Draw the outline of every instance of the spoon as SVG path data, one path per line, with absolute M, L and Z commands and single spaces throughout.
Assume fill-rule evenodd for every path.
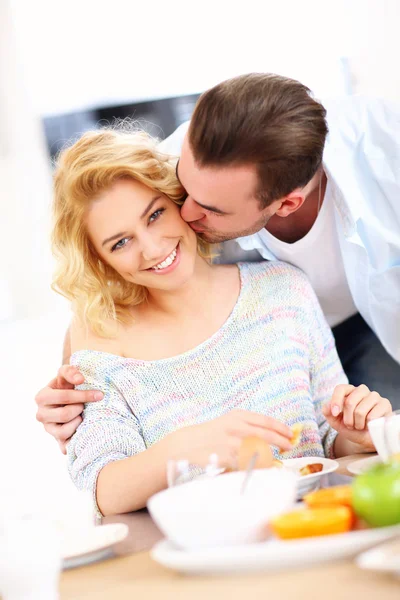
M 249 480 L 252 473 L 257 460 L 259 456 L 259 452 L 255 452 L 252 456 L 247 467 L 245 477 L 241 488 L 240 495 L 243 495 L 247 486 Z

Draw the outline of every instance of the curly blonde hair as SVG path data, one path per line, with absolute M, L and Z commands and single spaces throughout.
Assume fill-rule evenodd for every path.
M 165 195 L 179 205 L 183 203 L 185 192 L 175 175 L 175 160 L 157 150 L 157 141 L 143 131 L 135 129 L 134 125 L 125 123 L 116 126 L 86 133 L 70 147 L 62 151 L 58 158 L 54 179 L 52 250 L 58 262 L 52 285 L 53 289 L 71 301 L 76 316 L 89 326 L 99 336 L 113 336 L 109 323 L 129 323 L 129 307 L 142 303 L 147 298 L 147 289 L 125 280 L 111 267 L 103 262 L 96 252 L 87 234 L 85 223 L 86 213 L 91 203 L 99 194 L 108 189 L 119 179 L 131 179 Z M 198 238 L 198 251 L 204 258 L 211 258 L 210 246 Z

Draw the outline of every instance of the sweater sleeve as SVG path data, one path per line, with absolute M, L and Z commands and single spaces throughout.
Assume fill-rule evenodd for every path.
M 96 389 L 101 391 L 105 394 L 103 400 L 85 404 L 82 422 L 68 444 L 67 449 L 69 473 L 76 487 L 82 490 L 91 491 L 97 513 L 101 514 L 97 506 L 96 495 L 97 479 L 101 469 L 109 463 L 129 457 L 145 450 L 146 448 L 138 422 L 117 386 L 117 378 L 107 370 L 106 366 L 93 360 L 80 360 L 73 357 L 85 355 L 84 351 L 72 357 L 71 363 L 76 365 L 85 378 L 85 383 L 76 387 L 82 390 Z
M 332 331 L 327 323 L 315 293 L 308 280 L 304 275 L 304 299 L 307 318 L 310 346 L 310 376 L 311 390 L 318 427 L 325 456 L 329 458 L 334 458 L 333 447 L 337 432 L 330 427 L 322 412 L 323 405 L 331 399 L 335 387 L 340 384 L 349 383 L 343 369 L 337 351 Z

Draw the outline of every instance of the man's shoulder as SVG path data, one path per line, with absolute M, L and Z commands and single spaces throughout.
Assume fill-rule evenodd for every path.
M 381 97 L 362 94 L 352 95 L 332 96 L 321 99 L 321 102 L 327 111 L 328 116 L 333 115 L 345 114 L 369 111 L 373 111 L 382 107 L 387 106 L 394 108 L 399 105 L 392 101 Z
M 216 255 L 213 261 L 216 264 L 232 264 L 240 262 L 257 262 L 261 261 L 263 257 L 259 253 L 256 248 L 243 249 L 236 239 L 223 242 L 216 247 Z
M 338 134 L 344 133 L 348 136 L 353 136 L 359 134 L 365 136 L 370 130 L 386 128 L 390 129 L 392 121 L 398 123 L 400 114 L 400 105 L 392 101 L 378 97 L 363 95 L 352 95 L 354 96 L 331 97 L 321 101 L 327 111 L 327 121 L 330 134 L 329 137 L 337 138 Z
M 183 140 L 188 130 L 191 121 L 186 121 L 179 126 L 174 132 L 161 142 L 160 142 L 158 147 L 161 151 L 174 156 L 180 156 Z

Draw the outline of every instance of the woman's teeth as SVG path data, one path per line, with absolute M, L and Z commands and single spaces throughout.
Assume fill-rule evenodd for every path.
M 174 261 L 176 257 L 177 252 L 176 247 L 174 250 L 165 260 L 158 264 L 152 267 L 151 269 L 156 270 L 160 270 L 165 268 L 171 265 Z

